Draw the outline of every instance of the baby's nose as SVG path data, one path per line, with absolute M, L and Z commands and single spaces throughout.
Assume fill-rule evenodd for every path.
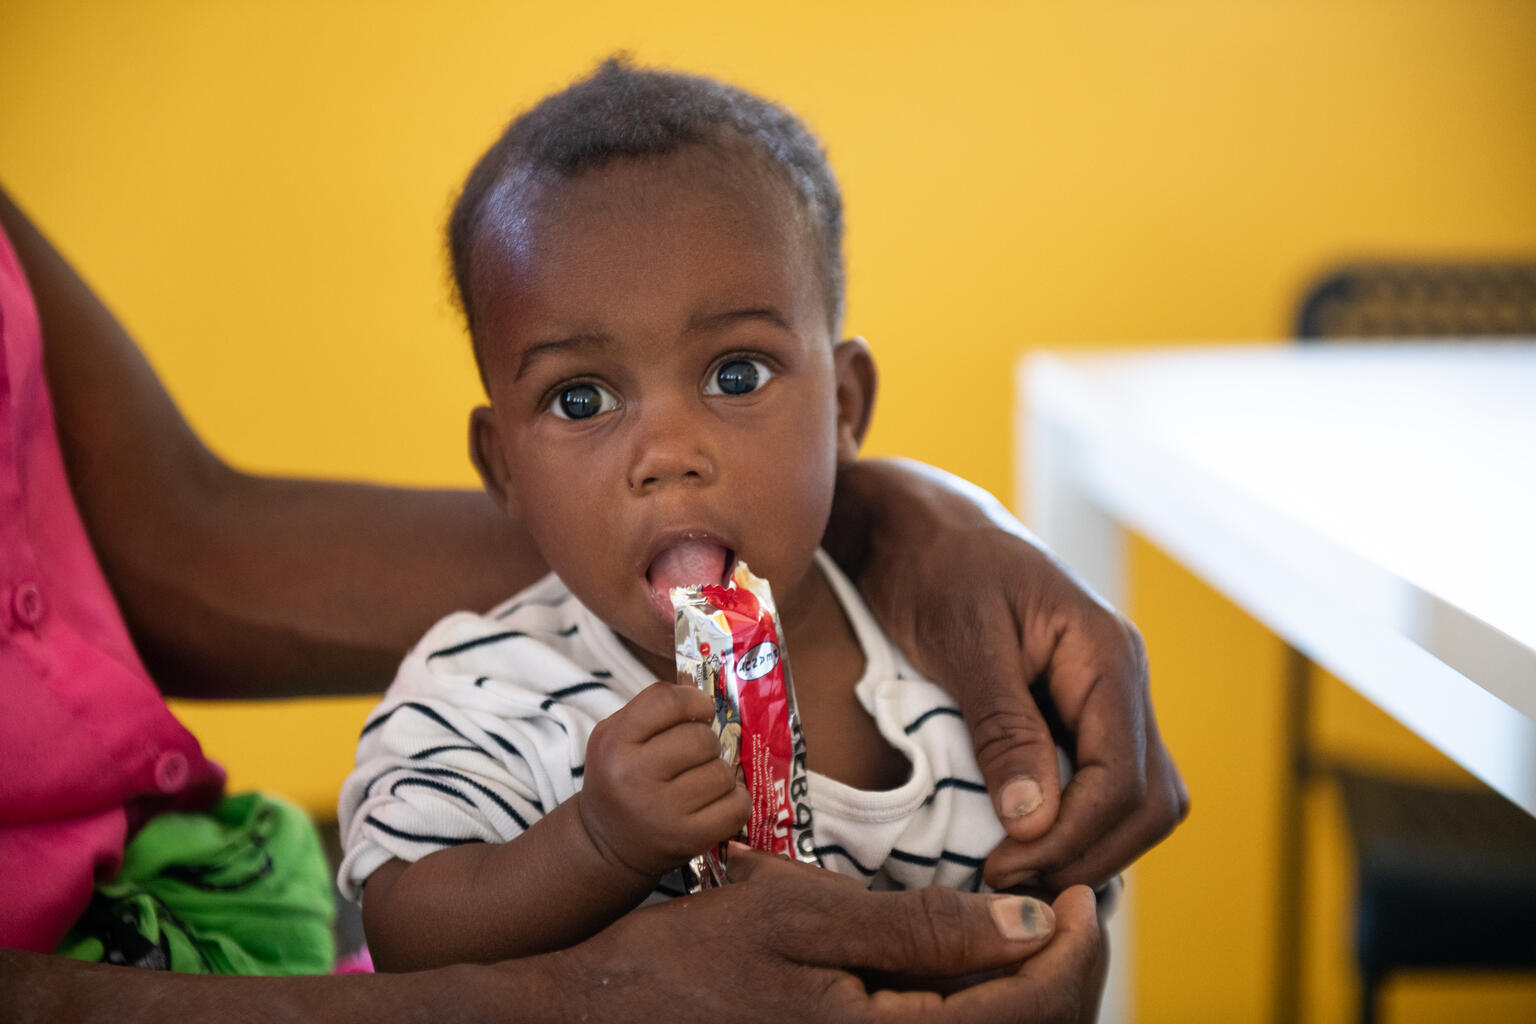
M 714 482 L 717 469 L 712 445 L 702 424 L 696 424 L 685 414 L 676 410 L 657 415 L 641 429 L 629 475 L 629 487 L 632 492 L 641 494 L 675 484 L 703 486 Z

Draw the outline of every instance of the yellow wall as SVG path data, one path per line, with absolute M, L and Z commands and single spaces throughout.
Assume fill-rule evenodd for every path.
M 869 450 L 916 455 L 1011 494 L 1011 365 L 1030 347 L 1285 337 L 1296 298 L 1313 272 L 1341 256 L 1493 254 L 1536 249 L 1536 5 L 1522 0 L 1374 0 L 836 4 L 791 0 L 751 7 L 700 2 L 418 3 L 7 1 L 0 13 L 0 177 L 104 293 L 139 338 L 196 427 L 229 458 L 253 469 L 470 485 L 463 424 L 478 385 L 447 295 L 439 229 L 460 177 L 509 115 L 620 47 L 646 60 L 720 74 L 792 104 L 824 135 L 849 199 L 850 330 L 873 340 L 884 380 Z M 1137 1008 L 1143 1021 L 1261 1020 L 1269 1003 L 1279 645 L 1149 547 L 1135 547 L 1132 610 L 1148 633 L 1160 717 L 1195 793 L 1195 814 L 1176 839 L 1147 857 L 1137 875 Z M 261 711 L 180 707 L 239 784 L 282 789 L 317 807 L 330 803 L 364 709 L 354 702 Z M 1350 1002 L 1343 936 L 1344 869 L 1326 795 L 1313 805 L 1321 866 L 1309 976 L 1311 1019 L 1345 1020 Z M 1536 991 L 1507 985 L 1492 996 L 1433 982 L 1392 993 L 1394 1019 L 1532 1018 Z M 1444 771 L 1423 747 L 1335 685 L 1324 689 L 1329 735 Z

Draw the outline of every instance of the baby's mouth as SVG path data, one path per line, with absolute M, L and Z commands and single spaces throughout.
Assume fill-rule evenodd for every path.
M 715 541 L 690 539 L 681 541 L 659 552 L 650 564 L 646 575 L 656 602 L 670 620 L 672 609 L 669 591 L 674 587 L 683 587 L 701 584 L 723 584 L 727 573 L 734 563 L 734 552 Z

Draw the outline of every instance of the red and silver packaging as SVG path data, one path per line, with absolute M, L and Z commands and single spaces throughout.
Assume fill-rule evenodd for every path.
M 745 563 L 738 562 L 728 583 L 673 588 L 670 593 L 675 615 L 676 664 L 680 682 L 691 682 L 714 697 L 716 712 L 715 730 L 721 741 L 721 756 L 731 765 L 739 765 L 752 801 L 751 819 L 739 840 L 752 848 L 819 864 L 814 850 L 804 742 L 777 613 L 768 583 L 751 572 Z M 693 888 L 724 884 L 726 844 L 722 843 L 693 862 L 690 881 Z

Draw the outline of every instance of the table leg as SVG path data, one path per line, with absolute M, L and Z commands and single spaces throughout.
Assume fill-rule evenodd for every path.
M 1020 479 L 1014 508 L 1024 510 L 1025 521 L 1062 560 L 1110 603 L 1123 608 L 1127 594 L 1126 537 L 1118 523 L 1082 489 L 1075 472 L 1073 447 L 1066 435 L 1044 419 L 1030 419 L 1021 414 L 1017 427 L 1019 448 L 1029 453 L 1027 479 Z M 1134 1020 L 1133 995 L 1135 953 L 1132 938 L 1136 890 L 1133 868 L 1125 873 L 1126 886 L 1107 925 L 1106 945 L 1111 951 L 1103 996 L 1100 1002 L 1098 1024 L 1130 1024 Z
M 1308 749 L 1308 726 L 1310 714 L 1312 663 L 1303 653 L 1287 645 L 1283 684 L 1282 751 L 1284 762 L 1280 776 L 1278 876 L 1276 882 L 1277 901 L 1275 1021 L 1279 1024 L 1294 1024 L 1301 1019 L 1304 974 L 1303 967 L 1303 906 L 1305 882 L 1305 819 L 1303 803 L 1311 770 Z

